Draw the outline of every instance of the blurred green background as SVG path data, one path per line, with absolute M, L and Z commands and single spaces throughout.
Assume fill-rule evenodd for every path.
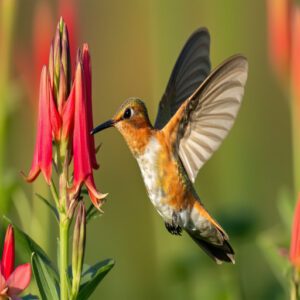
M 77 24 L 79 29 L 78 46 L 83 42 L 88 42 L 92 57 L 94 121 L 96 125 L 110 118 L 123 100 L 131 96 L 137 96 L 145 100 L 152 120 L 154 120 L 158 104 L 178 55 L 187 38 L 197 27 L 206 26 L 211 33 L 211 60 L 213 68 L 232 54 L 242 53 L 249 59 L 249 75 L 243 104 L 234 128 L 220 149 L 202 169 L 196 181 L 196 188 L 207 208 L 223 226 L 230 236 L 232 245 L 236 252 L 236 264 L 217 266 L 187 236 L 178 237 L 170 235 L 148 199 L 138 167 L 121 136 L 116 130 L 111 129 L 96 136 L 97 143 L 103 143 L 98 158 L 102 167 L 95 174 L 97 186 L 104 192 L 109 192 L 109 198 L 104 207 L 105 214 L 89 225 L 86 262 L 91 263 L 110 257 L 115 259 L 116 265 L 100 285 L 92 299 L 223 299 L 285 299 L 285 292 L 272 271 L 260 242 L 264 233 L 280 223 L 277 201 L 278 197 L 292 190 L 292 168 L 290 116 L 288 101 L 270 68 L 267 49 L 266 7 L 264 1 L 217 0 L 213 1 L 136 0 L 116 1 L 89 0 L 77 2 L 78 15 Z M 31 51 L 32 21 L 37 3 L 41 1 L 16 1 L 11 59 L 9 63 L 10 73 L 9 124 L 5 163 L 16 177 L 20 185 L 13 191 L 14 209 L 7 214 L 23 216 L 23 226 L 55 257 L 55 227 L 46 209 L 32 195 L 32 190 L 46 191 L 41 177 L 34 185 L 28 185 L 18 177 L 19 170 L 29 170 L 33 153 L 35 130 L 35 111 L 22 82 L 22 75 L 16 65 L 16 51 L 22 51 L 21 44 Z M 54 1 L 48 1 L 53 10 L 58 4 Z M 282 246 L 288 247 L 287 238 L 283 237 Z M 273 232 L 281 240 L 280 230 Z M 32 199 L 27 205 L 25 197 Z

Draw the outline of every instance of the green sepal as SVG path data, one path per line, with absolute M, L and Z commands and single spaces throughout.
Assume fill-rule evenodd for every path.
M 94 291 L 98 285 L 110 270 L 111 270 L 115 263 L 113 259 L 108 259 L 94 265 L 90 267 L 84 265 L 81 279 L 81 283 L 78 295 L 77 300 L 84 300 L 89 299 L 90 296 Z

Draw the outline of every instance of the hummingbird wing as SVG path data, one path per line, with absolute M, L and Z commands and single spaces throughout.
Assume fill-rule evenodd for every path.
M 180 158 L 191 181 L 194 182 L 199 170 L 204 164 L 218 148 L 229 132 L 236 118 L 242 99 L 248 71 L 248 63 L 246 58 L 240 55 L 236 55 L 228 59 L 215 69 L 179 110 L 169 123 L 174 123 L 179 119 L 177 138 L 177 147 Z
M 175 113 L 183 102 L 195 91 L 208 75 L 211 69 L 209 56 L 210 40 L 210 36 L 208 30 L 205 28 L 200 28 L 194 32 L 187 41 L 182 50 L 176 62 L 164 94 L 160 102 L 157 116 L 154 127 L 158 129 L 162 129 Z

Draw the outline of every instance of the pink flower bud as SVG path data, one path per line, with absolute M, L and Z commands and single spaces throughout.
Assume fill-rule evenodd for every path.
M 7 279 L 13 271 L 14 267 L 15 255 L 14 232 L 13 227 L 10 224 L 7 228 L 5 237 L 3 250 L 1 262 L 1 272 L 6 280 Z

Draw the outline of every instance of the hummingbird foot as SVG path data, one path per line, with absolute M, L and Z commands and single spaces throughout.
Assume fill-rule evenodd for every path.
M 165 226 L 168 231 L 172 234 L 174 235 L 178 235 L 181 236 L 182 229 L 178 224 L 178 217 L 177 215 L 173 213 L 172 223 L 171 221 L 171 223 L 167 222 L 165 222 Z
M 174 235 L 178 235 L 181 236 L 182 228 L 179 226 L 172 223 L 165 222 L 165 226 L 168 231 L 172 234 Z

